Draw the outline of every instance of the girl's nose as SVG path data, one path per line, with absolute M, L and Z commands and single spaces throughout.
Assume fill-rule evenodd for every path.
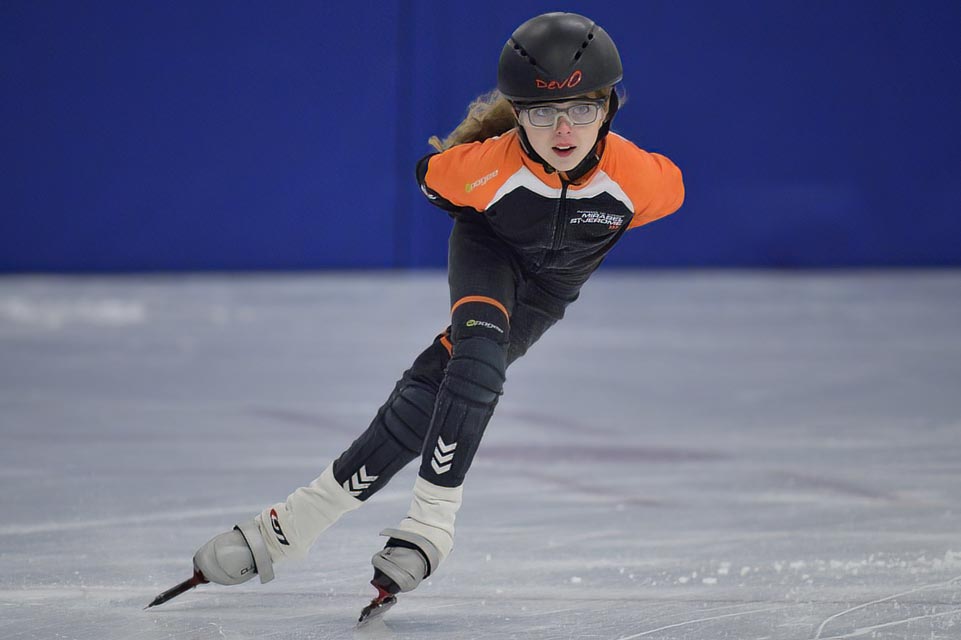
M 566 116 L 562 115 L 558 118 L 555 128 L 555 133 L 564 134 L 570 133 L 572 130 L 572 126 Z

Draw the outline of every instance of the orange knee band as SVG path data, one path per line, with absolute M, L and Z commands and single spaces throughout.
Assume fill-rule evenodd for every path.
M 463 304 L 473 302 L 479 302 L 489 304 L 501 311 L 510 323 L 510 316 L 505 306 L 498 301 L 492 298 L 484 296 L 465 296 L 455 302 L 451 309 L 451 315 L 460 306 Z

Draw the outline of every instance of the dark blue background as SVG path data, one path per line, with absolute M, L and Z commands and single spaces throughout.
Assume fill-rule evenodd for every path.
M 628 102 L 614 128 L 642 146 L 671 156 L 684 170 L 689 197 L 680 213 L 630 234 L 608 262 L 621 265 L 678 266 L 845 266 L 961 265 L 961 2 L 952 1 L 645 1 L 586 3 L 499 0 L 461 5 L 423 0 L 393 0 L 369 4 L 344 2 L 6 2 L 0 3 L 0 263 L 1 271 L 96 271 L 443 266 L 450 220 L 422 198 L 413 180 L 413 163 L 428 150 L 426 139 L 454 128 L 472 97 L 494 87 L 499 49 L 518 23 L 541 12 L 561 8 L 586 13 L 611 32 L 622 53 Z

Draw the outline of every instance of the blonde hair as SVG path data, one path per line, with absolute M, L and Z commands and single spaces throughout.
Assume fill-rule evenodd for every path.
M 440 152 L 459 144 L 481 141 L 504 134 L 517 126 L 517 117 L 513 105 L 497 89 L 477 97 L 470 103 L 465 119 L 449 134 L 443 139 L 435 135 L 428 140 L 429 144 Z M 586 94 L 588 98 L 601 99 L 609 99 L 613 89 L 609 87 Z
M 497 90 L 493 90 L 474 99 L 470 104 L 465 118 L 455 129 L 442 140 L 436 135 L 431 137 L 428 143 L 440 152 L 459 144 L 480 141 L 503 134 L 517 126 L 517 121 L 512 104 Z

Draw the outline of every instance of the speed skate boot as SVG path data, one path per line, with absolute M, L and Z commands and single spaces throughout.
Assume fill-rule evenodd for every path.
M 440 551 L 426 538 L 413 533 L 396 529 L 387 529 L 382 534 L 391 536 L 386 544 L 384 549 L 373 556 L 372 562 L 375 572 L 372 584 L 387 591 L 392 595 L 401 592 L 409 592 L 416 588 L 432 571 L 440 563 Z
M 371 584 L 378 590 L 378 594 L 361 613 L 359 623 L 365 623 L 369 618 L 382 615 L 397 602 L 396 594 L 413 590 L 427 577 L 431 574 L 432 568 L 438 566 L 442 558 L 440 550 L 426 538 L 417 534 L 397 529 L 387 529 L 381 534 L 390 536 L 383 550 L 375 554 L 372 559 L 374 574 Z
M 274 578 L 273 566 L 257 522 L 251 520 L 215 537 L 202 546 L 195 554 L 193 560 L 195 570 L 199 571 L 207 581 L 223 585 L 233 585 L 243 583 L 251 579 L 256 573 L 264 584 Z
M 396 603 L 398 593 L 412 591 L 437 569 L 452 550 L 455 514 L 462 498 L 462 487 L 450 488 L 436 486 L 419 477 L 415 482 L 414 495 L 408 517 L 402 520 L 398 527 L 384 530 L 381 535 L 389 537 L 385 547 L 373 556 L 374 577 L 371 583 L 379 593 L 362 612 L 358 623 L 363 623 L 373 617 L 378 617 Z
M 202 546 L 193 557 L 193 576 L 157 596 L 146 608 L 161 605 L 195 587 L 210 582 L 225 585 L 236 585 L 250 580 L 255 574 L 259 574 L 263 584 L 274 578 L 273 566 L 257 522 L 251 520 L 215 537 Z

